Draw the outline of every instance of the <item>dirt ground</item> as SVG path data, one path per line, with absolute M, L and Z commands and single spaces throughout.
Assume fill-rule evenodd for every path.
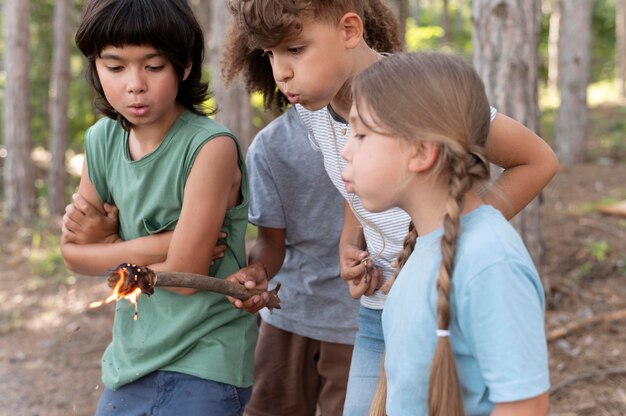
M 101 391 L 99 363 L 101 354 L 110 337 L 113 305 L 88 310 L 88 303 L 106 297 L 108 290 L 103 279 L 73 276 L 66 271 L 46 272 L 40 251 L 55 240 L 46 234 L 34 235 L 28 230 L 5 227 L 0 229 L 0 379 L 0 415 L 92 415 Z M 545 255 L 540 271 L 548 289 L 546 323 L 548 332 L 571 323 L 626 309 L 626 217 L 601 215 L 593 210 L 597 203 L 626 199 L 626 163 L 602 160 L 598 163 L 563 168 L 544 193 L 542 214 Z M 549 343 L 552 386 L 551 414 L 560 416 L 587 415 L 626 415 L 626 318 L 588 325 Z M 45 254 L 58 263 L 58 251 Z

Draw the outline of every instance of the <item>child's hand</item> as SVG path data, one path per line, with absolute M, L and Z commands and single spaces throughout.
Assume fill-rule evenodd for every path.
M 359 278 L 352 279 L 347 282 L 350 295 L 355 299 L 357 299 L 364 295 L 371 296 L 380 286 L 382 282 L 382 271 L 379 269 L 368 269 L 367 274 Z
M 258 288 L 257 289 L 267 290 L 268 286 L 268 282 L 267 273 L 262 263 L 254 263 L 229 276 L 225 279 L 242 284 L 248 289 Z M 269 296 L 266 292 L 260 295 L 256 295 L 245 301 L 242 301 L 233 297 L 227 297 L 229 301 L 234 307 L 245 310 L 250 313 L 256 313 L 268 304 Z
M 392 261 L 391 266 L 395 271 L 394 275 L 389 279 L 381 286 L 380 291 L 385 294 L 388 294 L 399 272 L 398 267 L 399 269 L 398 259 L 396 259 Z
M 68 205 L 65 210 L 66 212 L 63 218 L 62 235 L 62 240 L 69 243 L 84 244 L 107 243 L 113 243 L 120 240 L 118 233 L 119 220 L 118 219 L 118 210 L 116 206 L 108 204 L 103 204 L 104 214 L 80 195 L 76 193 L 72 195 L 73 203 Z
M 215 246 L 214 247 L 212 256 L 212 260 L 211 265 L 214 261 L 224 257 L 226 249 L 227 249 L 227 245 L 226 241 L 227 235 L 225 232 L 220 232 L 218 239 Z
M 374 293 L 382 280 L 382 271 L 373 268 L 367 252 L 362 250 L 355 246 L 351 245 L 342 245 L 340 252 L 340 273 L 342 277 L 348 284 L 350 295 L 356 299 L 364 295 L 368 296 Z
M 347 244 L 340 246 L 340 275 L 347 283 L 354 279 L 359 279 L 364 276 L 368 266 L 371 267 L 365 259 L 369 257 L 366 251 L 362 250 L 355 246 Z

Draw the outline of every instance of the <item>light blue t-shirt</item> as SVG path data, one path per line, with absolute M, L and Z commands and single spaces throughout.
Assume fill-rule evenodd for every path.
M 491 206 L 484 205 L 462 217 L 452 282 L 450 339 L 455 357 L 467 416 L 489 415 L 496 403 L 522 400 L 538 396 L 549 389 L 549 378 L 547 347 L 544 329 L 544 294 L 542 285 L 532 261 L 519 235 L 500 213 Z M 437 301 L 436 284 L 441 257 L 440 242 L 443 230 L 439 229 L 417 239 L 414 250 L 390 291 L 383 313 L 383 326 L 386 348 L 385 367 L 387 378 L 387 413 L 392 416 L 427 414 L 428 384 L 431 364 L 437 339 L 436 305 Z

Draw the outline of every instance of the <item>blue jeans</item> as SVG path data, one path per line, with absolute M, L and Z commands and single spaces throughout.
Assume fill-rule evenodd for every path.
M 251 397 L 252 387 L 240 388 L 231 385 L 203 379 L 185 374 L 166 371 L 156 371 L 115 391 L 105 388 L 100 399 L 96 412 L 96 416 L 120 415 L 127 416 L 141 415 L 168 416 L 176 415 L 241 416 L 245 406 Z
M 378 383 L 384 349 L 384 343 L 381 316 L 383 311 L 368 308 L 361 306 L 359 310 L 357 334 L 355 340 L 349 376 L 343 416 L 365 416 L 369 414 L 370 404 Z

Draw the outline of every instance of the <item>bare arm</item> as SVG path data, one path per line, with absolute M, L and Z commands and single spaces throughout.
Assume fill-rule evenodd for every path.
M 260 226 L 258 229 L 258 235 L 254 245 L 251 249 L 248 260 L 249 265 L 228 277 L 228 279 L 243 284 L 249 289 L 256 288 L 263 289 L 267 289 L 269 280 L 276 275 L 282 266 L 285 256 L 285 229 L 269 228 Z M 266 306 L 268 299 L 267 292 L 262 295 L 255 296 L 244 302 L 238 299 L 228 297 L 230 301 L 236 308 L 242 308 L 250 313 L 254 313 Z
M 547 143 L 534 133 L 520 123 L 502 114 L 498 113 L 492 124 L 487 145 L 487 156 L 491 162 L 503 168 L 503 172 L 496 182 L 484 197 L 485 201 L 500 210 L 507 219 L 511 219 L 536 197 L 555 175 L 558 169 L 558 161 L 555 154 Z
M 88 176 L 88 168 L 86 162 L 83 167 L 78 193 L 80 201 L 85 203 L 83 212 L 68 205 L 63 222 L 60 248 L 67 268 L 75 272 L 87 275 L 103 275 L 110 271 L 123 262 L 133 262 L 139 264 L 151 264 L 163 261 L 165 259 L 172 233 L 164 233 L 128 241 L 120 240 L 116 232 L 112 235 L 112 228 L 117 228 L 117 211 L 106 210 L 99 198 L 95 189 Z M 97 215 L 107 218 L 101 221 L 100 228 L 96 226 L 83 228 L 88 215 L 93 216 Z M 109 223 L 113 220 L 109 215 L 114 215 L 114 227 Z
M 205 144 L 197 156 L 186 183 L 181 213 L 172 237 L 165 261 L 150 266 L 155 270 L 187 272 L 206 275 L 212 260 L 212 256 L 227 209 L 238 204 L 241 196 L 241 172 L 238 165 L 238 157 L 236 145 L 231 138 L 225 136 L 215 138 Z M 171 291 L 181 294 L 190 295 L 196 293 L 196 289 L 172 288 Z
M 208 142 L 199 153 L 186 183 L 183 207 L 175 231 L 111 244 L 74 244 L 62 238 L 62 251 L 69 268 L 80 273 L 97 274 L 113 268 L 122 262 L 128 261 L 149 266 L 155 270 L 176 271 L 206 274 L 227 207 L 236 204 L 240 191 L 241 174 L 238 167 L 236 146 L 230 137 L 219 137 Z M 102 210 L 102 205 L 84 167 L 79 193 L 86 201 Z M 171 289 L 182 294 L 193 294 L 196 290 L 180 289 Z
M 549 404 L 549 396 L 547 392 L 539 396 L 525 400 L 505 403 L 497 403 L 491 415 L 492 416 L 545 416 L 548 414 Z

